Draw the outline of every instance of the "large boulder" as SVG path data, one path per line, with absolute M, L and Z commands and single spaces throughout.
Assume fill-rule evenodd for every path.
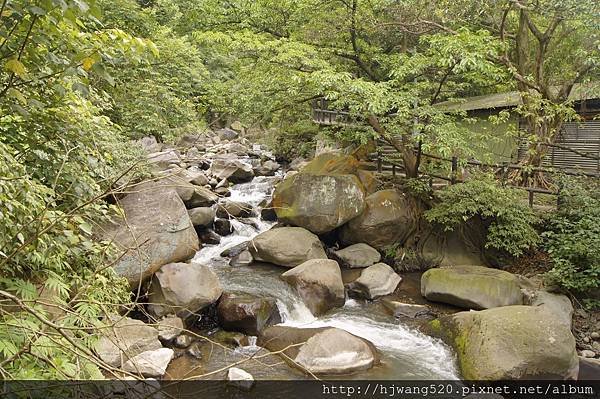
M 205 307 L 217 301 L 222 293 L 221 285 L 215 273 L 206 266 L 195 263 L 171 263 L 162 267 L 154 275 L 149 292 L 149 300 L 148 311 L 158 317 L 172 313 L 184 319 L 196 313 Z
M 361 243 L 352 245 L 340 250 L 334 251 L 333 256 L 344 266 L 351 268 L 359 268 L 368 267 L 380 261 L 381 255 L 377 250 L 367 244 Z
M 239 133 L 229 128 L 223 128 L 216 131 L 217 135 L 223 140 L 233 140 L 239 137 Z
M 523 304 L 523 294 L 521 290 L 519 277 L 505 271 L 478 266 L 458 266 L 456 267 L 431 269 L 422 274 L 421 281 L 421 293 L 428 300 L 445 303 L 468 309 L 485 309 L 503 306 Z
M 181 163 L 181 158 L 178 152 L 174 150 L 167 150 L 159 152 L 151 153 L 147 155 L 147 159 L 149 164 L 158 170 L 164 170 L 170 167 L 171 165 L 175 165 Z
M 105 321 L 108 327 L 100 329 L 100 338 L 96 346 L 96 352 L 102 361 L 114 367 L 121 367 L 128 360 L 144 352 L 156 350 L 162 348 L 162 344 L 159 340 L 159 333 L 157 329 L 151 326 L 147 325 L 141 321 L 118 315 L 111 315 Z
M 226 179 L 233 183 L 242 183 L 250 181 L 254 178 L 254 174 L 252 166 L 249 164 L 236 159 L 215 159 L 210 167 L 209 172 L 212 176 L 220 180 Z
M 507 306 L 480 311 L 461 312 L 432 321 L 431 326 L 441 334 L 456 351 L 462 377 L 467 380 L 573 379 L 577 378 L 579 362 L 575 346 L 575 340 L 568 326 L 560 321 L 554 313 L 543 307 L 518 306 Z
M 271 263 L 282 266 L 289 267 L 294 267 L 310 259 L 327 259 L 326 254 L 318 237 L 307 230 L 299 227 L 281 227 L 267 231 L 256 236 L 250 243 L 248 247 L 254 259 L 260 261 Z
M 281 278 L 294 287 L 309 309 L 316 316 L 323 314 L 333 308 L 343 306 L 345 301 L 345 294 L 343 282 L 340 269 L 338 264 L 335 260 L 321 259 L 313 259 L 307 261 L 296 267 L 282 274 Z
M 258 344 L 274 352 L 283 351 L 285 360 L 307 372 L 315 374 L 345 374 L 368 369 L 377 364 L 379 360 L 376 348 L 368 341 L 340 329 L 331 327 L 321 328 L 297 328 L 281 326 L 272 326 L 265 329 L 259 337 Z
M 365 206 L 365 192 L 358 178 L 353 175 L 320 175 L 310 174 L 303 171 L 288 177 L 277 186 L 273 195 L 273 206 L 280 221 L 305 228 L 317 234 L 326 233 L 342 225 L 360 214 Z
M 404 242 L 414 230 L 416 225 L 415 217 L 405 196 L 396 190 L 380 190 L 366 197 L 366 207 L 362 213 L 342 227 L 340 234 L 342 240 L 345 244 L 366 243 L 377 249 L 382 250 L 389 246 Z
M 370 266 L 362 271 L 360 277 L 352 282 L 349 286 L 349 293 L 355 296 L 365 298 L 371 300 L 381 296 L 388 295 L 394 292 L 396 288 L 402 279 L 391 267 L 383 263 L 377 263 L 377 264 Z
M 565 295 L 559 294 L 538 290 L 530 294 L 525 296 L 525 304 L 532 306 L 539 306 L 545 308 L 556 315 L 556 319 L 559 320 L 571 328 L 574 309 L 570 299 Z
M 208 207 L 216 203 L 219 198 L 216 194 L 212 192 L 207 188 L 195 185 L 187 181 L 186 178 L 177 174 L 169 174 L 162 177 L 155 184 L 171 189 L 174 189 L 177 193 L 188 209 L 199 207 Z
M 198 238 L 184 205 L 174 189 L 155 182 L 146 182 L 132 188 L 132 193 L 119 200 L 119 206 L 123 209 L 124 219 L 120 218 L 113 221 L 110 225 L 104 226 L 103 239 L 114 242 L 122 251 L 119 258 L 114 267 L 117 274 L 126 278 L 132 286 L 137 286 L 140 281 L 150 277 L 157 270 L 162 266 L 169 263 L 183 261 L 191 258 L 199 248 Z
M 245 294 L 224 293 L 222 296 L 217 307 L 217 312 L 220 325 L 226 330 L 233 331 L 239 331 L 249 335 L 257 335 L 264 328 L 269 325 L 281 322 L 281 318 L 274 298 L 260 298 Z

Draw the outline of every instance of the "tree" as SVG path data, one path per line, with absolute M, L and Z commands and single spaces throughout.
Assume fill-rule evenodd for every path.
M 402 155 L 407 176 L 416 178 L 420 162 L 419 152 L 414 152 L 415 147 L 445 155 L 472 155 L 479 140 L 474 140 L 472 132 L 457 123 L 457 115 L 447 112 L 436 104 L 475 90 L 479 87 L 502 83 L 503 72 L 490 60 L 497 55 L 501 44 L 484 30 L 461 29 L 450 33 L 423 23 L 409 12 L 411 3 L 400 9 L 397 2 L 388 0 L 369 1 L 355 0 L 330 1 L 325 4 L 312 0 L 281 2 L 263 1 L 249 2 L 239 0 L 230 2 L 224 7 L 210 1 L 204 2 L 206 19 L 203 28 L 194 34 L 200 46 L 218 46 L 220 52 L 235 55 L 232 65 L 237 75 L 228 83 L 237 89 L 233 101 L 251 101 L 235 108 L 252 111 L 255 117 L 273 120 L 275 115 L 302 107 L 307 114 L 307 102 L 320 96 L 328 97 L 334 107 L 347 110 L 364 126 L 338 130 L 338 136 L 364 143 L 373 138 L 382 138 L 394 146 Z M 267 105 L 260 105 L 258 99 L 269 97 Z

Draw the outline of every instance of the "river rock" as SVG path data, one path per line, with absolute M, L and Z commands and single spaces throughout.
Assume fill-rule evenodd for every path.
M 379 250 L 384 250 L 386 247 L 404 242 L 415 229 L 416 223 L 411 208 L 405 196 L 396 190 L 382 190 L 369 195 L 365 201 L 366 205 L 364 211 L 357 217 L 351 220 L 342 227 L 340 234 L 342 241 L 347 244 L 365 243 Z
M 116 244 L 122 251 L 118 260 L 114 266 L 116 273 L 121 276 L 127 278 L 132 287 L 137 286 L 140 281 L 150 277 L 157 270 L 162 266 L 169 263 L 183 261 L 191 258 L 199 248 L 198 238 L 185 207 L 175 190 L 155 182 L 147 182 L 133 187 L 132 192 L 119 201 L 119 205 L 123 210 L 126 220 L 116 219 L 112 224 L 104 226 L 102 238 Z
M 297 328 L 282 326 L 272 326 L 265 329 L 259 337 L 258 344 L 274 352 L 286 349 L 283 353 L 287 356 L 286 361 L 291 361 L 292 365 L 314 374 L 345 374 L 368 369 L 378 363 L 379 359 L 377 351 L 371 342 L 340 329 L 331 327 L 319 328 Z
M 388 299 L 384 299 L 382 302 L 386 308 L 390 310 L 395 317 L 404 317 L 413 319 L 423 317 L 428 317 L 433 315 L 428 306 L 424 305 L 404 303 Z
M 402 279 L 391 267 L 383 263 L 377 263 L 362 270 L 360 277 L 352 282 L 349 286 L 349 293 L 354 296 L 368 299 L 372 299 L 393 293 Z
M 174 263 L 163 266 L 154 276 L 149 292 L 149 301 L 148 310 L 154 315 L 159 317 L 171 313 L 185 319 L 207 306 L 217 301 L 221 295 L 222 289 L 216 274 L 206 266 L 195 263 Z
M 247 266 L 251 264 L 254 260 L 251 253 L 247 250 L 244 250 L 244 251 L 236 255 L 230 260 L 229 264 L 232 266 Z
M 255 382 L 253 376 L 245 370 L 236 367 L 232 367 L 228 370 L 227 379 L 229 384 L 238 388 L 245 391 L 249 391 L 253 386 Z
M 210 174 L 219 180 L 226 179 L 234 184 L 248 182 L 254 178 L 254 173 L 251 165 L 248 164 L 236 159 L 215 159 L 212 164 L 209 170 Z
M 184 328 L 183 322 L 181 318 L 171 315 L 163 318 L 158 322 L 158 334 L 159 339 L 163 342 L 169 342 L 173 341 L 176 337 L 180 335 Z
M 224 128 L 216 131 L 217 134 L 220 139 L 225 140 L 233 140 L 239 137 L 239 133 L 229 128 Z
M 254 212 L 252 205 L 243 202 L 231 201 L 227 200 L 218 205 L 217 212 L 217 216 L 220 218 L 224 218 L 237 217 L 246 218 L 252 216 Z
M 532 296 L 525 296 L 525 304 L 532 306 L 537 306 L 544 307 L 556 315 L 558 320 L 560 320 L 570 328 L 571 328 L 574 309 L 570 300 L 566 295 L 552 293 L 544 291 L 535 291 Z
M 281 322 L 281 318 L 274 298 L 259 298 L 247 294 L 225 293 L 222 296 L 217 307 L 217 312 L 220 325 L 226 330 L 235 331 L 239 331 L 249 335 L 257 335 L 264 327 Z
M 344 266 L 352 268 L 359 268 L 371 266 L 380 261 L 381 257 L 380 253 L 375 249 L 367 244 L 359 243 L 360 244 L 355 244 L 334 252 L 333 255 Z
M 247 241 L 230 247 L 221 252 L 220 255 L 222 257 L 234 257 L 240 254 L 245 251 L 248 247 L 249 241 Z
M 286 178 L 285 180 L 278 184 L 273 195 L 273 205 L 280 221 L 305 228 L 317 234 L 326 233 L 342 225 L 360 214 L 365 206 L 365 193 L 357 177 L 353 175 L 316 175 L 302 172 Z
M 274 264 L 287 267 L 295 267 L 308 260 L 313 259 L 327 259 L 326 254 L 318 237 L 307 230 L 299 227 L 281 227 L 266 231 L 256 236 L 249 244 L 248 248 L 255 260 Z
M 202 226 L 204 227 L 212 225 L 214 220 L 216 216 L 216 212 L 213 208 L 207 207 L 198 207 L 200 208 L 195 208 L 188 210 L 188 212 L 191 221 L 194 226 Z
M 151 153 L 147 155 L 147 160 L 150 165 L 152 165 L 155 169 L 162 170 L 168 169 L 171 165 L 176 165 L 181 162 L 181 158 L 178 152 L 174 150 L 167 150 L 165 151 Z
M 274 161 L 270 160 L 267 160 L 264 162 L 259 166 L 255 168 L 255 175 L 260 176 L 273 176 L 280 169 L 281 165 L 278 163 Z
M 184 349 L 190 346 L 193 341 L 192 337 L 186 334 L 181 334 L 176 337 L 174 341 L 174 345 L 175 347 L 180 349 Z
M 162 144 L 158 143 L 155 137 L 153 136 L 147 136 L 140 139 L 136 142 L 145 152 L 150 154 L 153 153 L 157 153 L 161 152 Z
M 501 307 L 480 311 L 461 312 L 432 321 L 431 326 L 441 332 L 447 341 L 456 351 L 462 376 L 465 380 L 475 380 L 572 379 L 577 378 L 579 361 L 575 348 L 575 339 L 567 325 L 557 320 L 557 316 L 546 308 L 540 307 L 515 305 Z
M 313 259 L 307 261 L 296 267 L 282 274 L 281 278 L 295 288 L 302 299 L 311 312 L 316 316 L 320 315 L 333 308 L 343 306 L 345 301 L 345 292 L 340 269 L 338 264 L 335 260 L 321 259 Z
M 199 227 L 195 230 L 197 231 L 200 242 L 205 244 L 212 245 L 217 245 L 219 244 L 221 240 L 221 236 L 214 231 L 213 230 L 200 227 Z
M 96 347 L 96 352 L 101 360 L 114 367 L 121 367 L 124 362 L 133 357 L 143 352 L 150 351 L 162 348 L 162 344 L 159 340 L 159 334 L 156 328 L 147 325 L 141 321 L 117 315 L 111 315 L 106 321 L 108 328 L 102 328 L 100 331 L 100 338 Z
M 225 236 L 230 235 L 233 231 L 233 229 L 231 223 L 228 219 L 223 219 L 219 218 L 214 221 L 214 225 L 213 228 L 216 233 L 221 236 Z
M 503 306 L 523 304 L 523 298 L 518 277 L 508 272 L 500 270 L 478 266 L 459 266 L 450 268 L 437 268 L 426 271 L 421 278 L 421 294 L 428 300 L 445 303 L 468 309 L 485 309 Z
M 168 365 L 174 355 L 174 351 L 169 348 L 162 348 L 143 352 L 127 361 L 123 366 L 123 370 L 149 378 L 154 377 L 160 377 L 164 375 Z

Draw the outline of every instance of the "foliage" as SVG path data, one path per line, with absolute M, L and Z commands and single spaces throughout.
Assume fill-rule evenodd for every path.
M 101 366 L 92 351 L 95 340 L 91 327 L 101 327 L 100 316 L 117 310 L 120 304 L 128 302 L 128 284 L 115 275 L 109 263 L 112 247 L 91 235 L 98 224 L 103 222 L 110 208 L 104 199 L 121 175 L 125 178 L 137 178 L 134 173 L 124 173 L 139 160 L 140 154 L 129 148 L 120 128 L 100 112 L 108 97 L 99 88 L 101 82 L 111 83 L 114 78 L 108 71 L 118 65 L 133 66 L 143 62 L 156 49 L 150 41 L 136 38 L 119 29 L 102 27 L 98 21 L 99 11 L 93 2 L 76 1 L 2 2 L 0 33 L 0 57 L 5 64 L 0 79 L 0 268 L 0 357 L 2 378 L 23 379 L 64 379 L 101 378 Z
M 143 9 L 133 0 L 122 0 L 115 2 L 101 1 L 105 14 L 104 24 L 129 30 L 151 38 L 156 48 L 156 58 L 133 66 L 115 65 L 109 69 L 114 79 L 114 85 L 104 85 L 103 89 L 111 96 L 111 104 L 105 112 L 113 121 L 121 126 L 129 137 L 136 138 L 151 135 L 163 141 L 174 142 L 179 137 L 188 133 L 197 133 L 205 128 L 204 117 L 206 113 L 205 96 L 208 73 L 203 63 L 203 57 L 198 48 L 191 43 L 186 36 L 179 36 L 169 28 L 158 23 L 165 18 L 157 19 L 156 14 L 168 8 L 164 1 L 149 9 Z
M 546 230 L 542 235 L 544 239 L 544 247 L 552 259 L 553 267 L 547 274 L 550 281 L 572 291 L 584 292 L 600 286 L 600 189 L 596 183 L 574 180 L 568 180 L 563 183 L 564 187 L 561 192 L 559 209 L 548 218 L 546 225 Z
M 300 121 L 295 123 L 272 129 L 270 133 L 264 141 L 270 147 L 277 158 L 291 161 L 297 157 L 309 157 L 314 153 L 315 147 L 315 142 L 318 132 L 318 127 L 314 124 L 308 121 Z
M 522 191 L 514 188 L 500 187 L 491 176 L 482 175 L 460 184 L 452 185 L 438 193 L 439 201 L 432 209 L 425 212 L 425 218 L 430 222 L 434 222 L 444 226 L 446 230 L 451 230 L 473 218 L 480 218 L 487 228 L 486 247 L 505 251 L 514 256 L 519 256 L 526 250 L 539 244 L 540 238 L 535 228 L 538 219 L 534 212 L 522 201 Z

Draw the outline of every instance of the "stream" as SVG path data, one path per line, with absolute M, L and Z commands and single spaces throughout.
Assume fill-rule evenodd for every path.
M 275 223 L 264 221 L 257 217 L 252 219 L 257 228 L 232 219 L 233 233 L 222 238 L 220 245 L 206 245 L 194 256 L 194 261 L 207 265 L 218 275 L 224 292 L 243 292 L 258 296 L 275 298 L 282 318 L 282 324 L 297 327 L 316 327 L 331 326 L 340 328 L 371 341 L 381 353 L 381 364 L 367 371 L 335 378 L 384 379 L 457 379 L 458 375 L 453 354 L 441 341 L 425 335 L 408 326 L 404 325 L 388 313 L 376 302 L 347 299 L 344 306 L 318 318 L 314 317 L 294 290 L 278 277 L 287 269 L 276 266 L 256 263 L 248 266 L 229 266 L 229 258 L 220 257 L 220 253 L 226 249 L 251 239 L 258 234 L 271 228 Z M 271 194 L 278 177 L 257 177 L 248 183 L 232 186 L 230 200 L 244 202 L 256 207 Z M 291 379 L 308 378 L 298 371 L 293 370 L 278 359 L 270 359 L 270 366 L 265 367 L 266 357 L 262 363 L 243 367 L 258 379 Z M 211 351 L 210 364 L 201 371 L 222 367 L 236 358 L 236 354 L 216 357 Z M 236 349 L 237 355 L 251 355 L 264 350 L 254 345 L 256 339 L 250 339 L 250 345 Z M 178 359 L 178 369 L 189 369 L 193 367 L 192 360 Z M 184 375 L 189 376 L 189 371 Z

